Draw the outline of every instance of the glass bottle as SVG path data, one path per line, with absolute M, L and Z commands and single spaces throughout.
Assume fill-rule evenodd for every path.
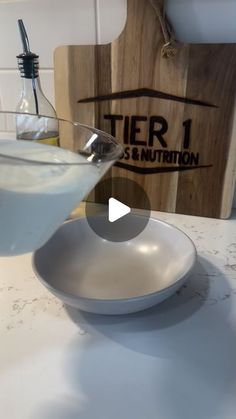
M 21 97 L 16 109 L 22 115 L 18 115 L 16 123 L 17 131 L 17 139 L 29 140 L 52 145 L 59 146 L 59 130 L 56 112 L 54 108 L 43 93 L 40 82 L 39 73 L 39 56 L 30 51 L 28 39 L 23 23 L 20 19 L 19 24 L 23 44 L 24 52 L 17 56 L 19 68 L 22 80 L 22 88 Z M 24 113 L 33 114 L 31 117 L 24 118 Z M 40 114 L 41 115 L 45 116 L 41 119 Z

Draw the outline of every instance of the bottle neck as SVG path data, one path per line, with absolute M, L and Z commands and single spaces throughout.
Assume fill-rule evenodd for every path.
M 43 94 L 39 77 L 33 78 L 26 78 L 22 77 L 22 95 L 25 96 L 31 96 L 33 91 L 35 90 L 37 94 L 41 95 Z
M 41 102 L 46 100 L 46 99 L 42 91 L 39 77 L 35 78 L 24 78 L 23 76 L 22 81 L 22 89 L 21 100 L 25 101 L 29 101 L 33 100 L 34 106 L 34 112 L 37 114 L 41 113 L 40 112 L 40 104 Z

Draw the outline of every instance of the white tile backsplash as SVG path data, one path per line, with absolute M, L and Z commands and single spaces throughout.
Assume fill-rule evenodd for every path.
M 20 39 L 17 26 L 17 19 L 23 17 L 30 40 L 31 49 L 40 54 L 40 77 L 43 91 L 52 104 L 55 104 L 53 69 L 52 59 L 54 50 L 56 46 L 66 44 L 84 44 L 105 43 L 110 41 L 117 36 L 121 31 L 126 19 L 126 0 L 42 0 L 16 1 L 12 0 L 11 2 L 0 2 L 0 109 L 14 111 L 19 100 L 21 89 L 21 80 L 17 66 L 17 62 L 16 55 L 21 52 L 21 48 Z
M 17 22 L 18 19 L 23 19 L 29 38 L 31 50 L 39 54 L 42 68 L 51 68 L 53 65 L 53 52 L 56 47 L 60 45 L 79 44 L 95 43 L 96 39 L 95 30 L 95 0 L 42 0 L 14 1 L 7 3 L 0 2 L 0 68 L 16 68 L 16 55 L 22 52 L 21 42 Z
M 166 0 L 166 7 L 168 15 L 174 24 L 176 30 L 176 34 L 179 40 L 183 42 L 210 43 L 225 43 L 236 42 L 236 26 L 235 22 L 236 10 L 236 0 Z
M 20 95 L 21 81 L 18 70 L 1 70 L 0 68 L 0 88 L 1 106 L 1 110 L 15 110 L 17 104 L 19 100 Z
M 97 42 L 104 44 L 110 42 L 112 40 L 117 38 L 122 31 L 126 21 L 127 11 L 127 6 L 126 8 L 127 0 L 95 0 L 96 8 L 96 14 L 97 36 Z

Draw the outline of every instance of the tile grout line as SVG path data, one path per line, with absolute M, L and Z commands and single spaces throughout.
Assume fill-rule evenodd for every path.
M 98 0 L 94 0 L 95 19 L 95 30 L 96 40 L 96 44 L 100 44 L 101 42 L 101 30 L 100 13 L 100 1 Z
M 0 73 L 14 73 L 18 72 L 19 74 L 19 69 L 17 68 L 0 68 Z M 52 68 L 40 68 L 40 72 L 51 71 L 53 72 L 54 70 L 53 66 Z

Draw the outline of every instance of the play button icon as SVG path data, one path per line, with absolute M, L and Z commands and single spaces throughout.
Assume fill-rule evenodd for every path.
M 140 184 L 127 178 L 117 177 L 110 177 L 103 180 L 99 183 L 91 193 L 86 204 L 86 216 L 88 224 L 95 233 L 104 239 L 113 242 L 123 242 L 131 240 L 140 234 L 145 228 L 149 220 L 150 212 L 150 203 L 146 193 Z M 93 201 L 104 205 L 95 206 Z
M 109 201 L 109 209 L 108 216 L 109 222 L 114 222 L 118 220 L 131 212 L 131 208 L 114 198 L 110 198 Z

